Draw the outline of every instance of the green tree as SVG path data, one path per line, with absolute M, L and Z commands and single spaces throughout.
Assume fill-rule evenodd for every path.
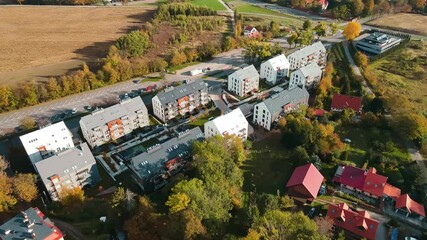
M 291 36 L 287 37 L 287 41 L 290 46 L 292 47 L 293 44 L 295 44 L 297 39 L 298 39 L 298 35 L 295 33 L 294 32 Z
M 365 68 L 367 67 L 369 62 L 369 58 L 366 55 L 359 51 L 357 51 L 355 55 L 355 59 L 356 63 L 359 67 Z
M 37 176 L 33 174 L 27 173 L 29 174 L 19 173 L 14 176 L 13 181 L 13 187 L 15 196 L 19 199 L 26 202 L 30 202 L 36 199 L 37 198 L 38 190 L 36 184 Z
M 270 30 L 272 33 L 274 37 L 278 37 L 280 34 L 280 27 L 279 23 L 278 23 L 275 21 L 271 21 L 270 24 Z
M 311 44 L 314 38 L 314 37 L 311 30 L 305 30 L 307 31 L 302 31 L 299 35 L 298 41 L 301 45 L 306 46 Z
M 11 180 L 4 173 L 0 173 L 0 212 L 2 212 L 6 211 L 12 207 L 17 203 L 17 201 L 13 194 L 13 186 Z
M 170 213 L 176 213 L 186 209 L 188 206 L 190 202 L 190 199 L 188 195 L 184 193 L 180 192 L 168 196 L 169 197 L 167 202 L 166 203 L 166 207 L 167 205 L 170 209 Z
M 304 21 L 303 25 L 303 29 L 306 30 L 312 29 L 313 25 L 311 21 L 307 19 L 307 20 Z
M 346 38 L 347 40 L 351 41 L 356 38 L 360 34 L 361 30 L 361 24 L 358 22 L 353 21 L 349 22 L 343 32 L 343 34 Z
M 167 228 L 170 232 L 171 239 L 178 239 L 189 240 L 203 238 L 207 233 L 207 232 L 200 219 L 190 210 L 185 210 L 171 216 L 171 225 Z
M 23 106 L 32 106 L 38 104 L 38 97 L 35 90 L 35 84 L 33 83 L 27 83 L 23 85 L 21 89 L 21 93 L 23 101 Z
M 284 210 L 294 207 L 295 205 L 293 198 L 292 198 L 287 195 L 285 195 L 280 198 L 280 207 L 283 211 Z
M 402 114 L 397 114 L 395 117 L 395 125 L 398 132 L 402 134 L 404 138 L 412 140 L 418 139 L 422 139 L 423 137 L 427 135 L 427 119 L 422 115 L 414 113 L 400 113 Z
M 322 22 L 321 22 L 317 25 L 316 25 L 314 29 L 313 29 L 316 33 L 318 37 L 318 40 L 321 36 L 322 37 L 326 36 L 327 28 L 327 27 L 326 23 Z
M 332 23 L 331 22 L 329 26 L 331 31 L 331 32 L 333 35 L 338 31 L 339 27 L 337 23 L 333 22 Z
M 116 45 L 118 49 L 124 51 L 126 57 L 138 57 L 142 55 L 148 46 L 149 40 L 149 39 L 148 35 L 139 30 L 135 30 L 121 37 L 117 40 Z
M 49 78 L 47 85 L 47 90 L 49 94 L 49 98 L 52 99 L 56 99 L 60 97 L 61 95 L 61 88 L 59 84 L 58 83 L 57 79 L 53 78 Z
M 346 240 L 345 233 L 343 230 L 341 230 L 338 235 L 336 239 L 337 240 Z
M 113 208 L 117 208 L 124 202 L 126 197 L 125 193 L 125 189 L 122 187 L 118 187 L 114 193 L 110 202 L 112 207 Z
M 351 13 L 353 17 L 359 17 L 364 9 L 364 2 L 363 4 L 362 0 L 353 0 L 351 6 Z

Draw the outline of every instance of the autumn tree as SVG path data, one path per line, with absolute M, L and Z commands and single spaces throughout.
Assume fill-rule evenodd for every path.
M 304 21 L 303 25 L 303 29 L 306 30 L 312 29 L 313 25 L 311 21 L 307 19 L 307 20 Z
M 271 21 L 270 24 L 270 30 L 272 33 L 274 37 L 278 37 L 280 34 L 280 27 L 279 23 L 275 21 Z
M 9 167 L 10 165 L 8 161 L 3 157 L 5 156 L 0 155 L 0 174 L 6 175 L 6 171 Z
M 6 111 L 11 109 L 15 107 L 16 103 L 14 97 L 15 99 L 15 97 L 12 91 L 9 87 L 5 86 L 0 86 L 0 111 Z
M 401 114 L 396 114 L 394 122 L 395 128 L 399 130 L 397 131 L 402 134 L 404 138 L 412 140 L 418 139 L 422 139 L 423 137 L 427 135 L 427 119 L 422 115 L 414 113 L 399 113 Z
M 72 207 L 80 206 L 85 200 L 84 192 L 82 188 L 80 187 L 63 187 L 61 191 L 59 196 L 60 202 L 63 206 Z
M 327 237 L 327 239 L 332 239 L 334 230 L 334 227 L 333 222 L 330 218 L 326 217 L 319 217 L 319 216 L 314 218 L 314 222 L 317 224 L 319 231 L 320 235 Z
M 331 23 L 330 23 L 329 27 L 332 34 L 333 35 L 338 31 L 339 27 L 337 23 L 333 22 Z
M 38 190 L 36 184 L 37 176 L 33 174 L 27 173 L 29 174 L 19 173 L 14 176 L 13 181 L 13 187 L 15 196 L 20 200 L 27 202 L 30 202 L 36 199 L 38 192 Z
M 297 33 L 293 33 L 292 35 L 287 37 L 287 41 L 291 48 L 294 43 L 296 46 L 296 39 L 297 41 L 298 37 Z
M 166 206 L 170 207 L 169 211 L 173 214 L 184 210 L 188 207 L 191 200 L 189 196 L 185 193 L 181 192 L 178 192 L 169 196 L 167 202 L 166 201 Z M 184 182 L 179 182 L 182 183 Z
M 117 39 L 116 45 L 118 49 L 124 52 L 125 56 L 130 57 L 138 57 L 142 55 L 148 46 L 149 38 L 147 34 L 139 30 L 135 30 Z
M 186 62 L 187 60 L 186 54 L 182 51 L 178 51 L 176 48 L 172 53 L 170 59 L 170 64 L 173 66 L 177 66 L 182 64 Z
M 33 129 L 36 127 L 36 123 L 37 124 L 35 119 L 31 117 L 26 117 L 21 120 L 20 125 L 24 130 L 28 130 Z
M 359 67 L 365 68 L 367 67 L 369 62 L 369 58 L 366 55 L 359 51 L 357 51 L 355 55 L 355 59 L 356 63 Z
M 326 36 L 327 28 L 327 27 L 326 23 L 322 22 L 321 22 L 315 26 L 313 30 L 315 31 L 318 37 L 318 40 L 321 36 L 322 37 Z
M 361 30 L 361 24 L 358 22 L 353 21 L 349 22 L 343 32 L 343 34 L 346 38 L 347 40 L 351 41 L 356 38 L 360 34 Z
M 6 174 L 0 172 L 0 212 L 3 212 L 9 209 L 14 206 L 17 202 L 16 198 L 13 194 L 13 188 L 12 181 L 8 178 Z
M 171 239 L 178 239 L 189 240 L 203 238 L 207 233 L 207 232 L 200 218 L 198 218 L 196 214 L 190 210 L 186 210 L 180 212 L 176 214 L 172 214 L 170 217 L 170 224 L 168 227 L 168 235 L 170 235 Z
M 353 17 L 357 17 L 361 15 L 361 14 L 364 9 L 364 2 L 363 4 L 362 0 L 353 0 L 351 4 L 351 13 Z
M 363 15 L 368 16 L 368 15 L 372 15 L 374 11 L 375 3 L 374 5 L 374 0 L 365 0 L 364 5 Z

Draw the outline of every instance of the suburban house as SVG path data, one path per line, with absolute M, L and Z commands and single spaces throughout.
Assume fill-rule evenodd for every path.
M 324 69 L 326 65 L 327 56 L 327 52 L 323 44 L 319 41 L 309 46 L 307 46 L 292 53 L 292 54 L 288 55 L 288 59 L 290 63 L 290 70 L 294 70 L 305 66 L 313 62 L 316 62 L 321 69 Z
M 384 187 L 383 193 L 383 197 L 385 198 L 389 198 L 394 200 L 394 201 L 398 199 L 401 195 L 401 190 L 399 188 L 395 187 L 390 184 L 386 183 Z
M 405 215 L 407 217 L 411 215 L 419 218 L 419 220 L 423 220 L 425 217 L 425 210 L 423 205 L 415 201 L 410 198 L 409 194 L 402 194 L 396 201 L 395 208 L 395 212 L 398 213 Z
M 303 203 L 312 202 L 316 198 L 318 194 L 324 178 L 318 170 L 313 164 L 310 163 L 305 165 L 297 167 L 294 171 L 292 175 L 287 183 L 286 187 L 288 188 L 288 195 L 292 197 L 296 200 Z
M 241 138 L 243 141 L 247 139 L 248 133 L 248 129 L 249 125 L 247 121 L 240 108 L 236 108 L 236 109 L 224 115 L 218 117 L 212 120 L 205 123 L 204 126 L 204 130 L 205 138 L 214 137 L 212 136 L 219 135 L 223 136 L 228 135 L 235 135 Z
M 262 102 L 255 105 L 253 115 L 253 123 L 254 123 L 268 130 L 271 130 L 271 126 L 273 122 L 277 121 L 282 116 L 294 110 L 299 108 L 300 105 L 308 105 L 309 94 L 305 88 L 297 86 L 280 92 L 273 95 Z
M 402 39 L 395 37 L 379 32 L 375 32 L 370 34 L 365 34 L 360 37 L 357 38 L 355 42 L 356 42 L 356 48 L 357 48 L 362 51 L 372 55 L 377 55 L 383 53 L 396 46 L 399 45 L 402 40 Z
M 5 240 L 27 239 L 50 240 L 64 240 L 63 235 L 60 231 L 49 218 L 42 213 L 38 208 L 29 208 L 28 210 L 22 211 L 17 215 L 4 223 L 0 227 L 0 239 Z
M 89 115 L 82 117 L 79 123 L 84 137 L 90 146 L 93 148 L 100 146 L 104 144 L 118 139 L 132 132 L 136 129 L 149 125 L 148 110 L 140 97 L 126 99 L 117 104 L 107 108 L 96 111 Z
M 257 38 L 261 35 L 255 27 L 249 26 L 245 26 L 243 30 L 243 33 L 245 37 L 252 38 Z
M 304 86 L 308 89 L 316 87 L 320 82 L 322 75 L 322 69 L 318 66 L 316 62 L 313 62 L 309 64 L 296 70 L 291 73 L 289 87 L 300 85 Z
M 78 146 L 59 153 L 41 161 L 35 162 L 35 168 L 47 191 L 47 193 L 54 201 L 58 200 L 62 189 L 68 188 L 92 186 L 100 180 L 100 176 L 97 167 L 96 162 L 87 144 L 84 143 Z
M 133 177 L 137 184 L 145 191 L 145 185 L 151 177 L 155 178 L 154 184 L 157 184 L 156 181 L 167 178 L 166 175 L 173 175 L 181 170 L 185 164 L 186 161 L 190 155 L 192 141 L 204 139 L 204 135 L 198 126 L 192 129 L 188 129 L 184 132 L 180 132 L 174 137 L 162 143 L 156 144 L 144 151 L 144 152 L 129 159 L 123 159 L 131 171 Z
M 199 107 L 207 105 L 209 103 L 208 90 L 207 85 L 201 80 L 197 80 L 192 82 L 175 87 L 171 87 L 167 89 L 163 92 L 159 93 L 154 97 L 152 99 L 152 104 L 154 115 L 162 121 L 167 122 L 175 118 L 179 115 L 183 116 L 184 115 L 192 112 Z
M 234 92 L 237 95 L 242 97 L 250 93 L 258 90 L 259 86 L 259 75 L 257 71 L 253 65 L 252 65 L 245 67 L 238 70 L 234 72 L 228 76 L 228 91 Z
M 330 204 L 328 208 L 327 217 L 330 218 L 335 226 L 341 229 L 346 230 L 347 235 L 352 235 L 355 239 L 365 238 L 371 240 L 375 240 L 376 233 L 378 228 L 379 222 L 371 218 L 367 211 L 352 211 L 346 203 L 341 203 L 336 205 Z
M 46 126 L 30 133 L 20 136 L 20 139 L 25 150 L 29 158 L 33 165 L 37 162 L 41 160 L 49 157 L 66 150 L 74 147 L 73 139 L 72 138 L 72 134 L 63 121 Z
M 362 97 L 351 96 L 338 94 L 339 93 L 334 93 L 331 105 L 331 110 L 334 111 L 340 112 L 344 110 L 345 109 L 351 109 L 356 113 L 361 113 L 362 111 Z
M 289 76 L 289 72 L 290 64 L 288 60 L 285 56 L 286 55 L 281 54 L 262 63 L 261 62 L 260 71 L 260 78 L 265 80 L 268 84 L 274 85 L 281 80 Z

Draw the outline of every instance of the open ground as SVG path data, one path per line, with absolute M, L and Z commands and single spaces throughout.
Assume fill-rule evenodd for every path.
M 427 28 L 425 25 L 427 22 L 427 16 L 422 15 L 418 14 L 402 13 L 390 15 L 377 19 L 368 23 L 370 25 L 387 28 L 394 30 L 407 31 L 411 32 L 416 34 L 427 35 Z
M 137 29 L 141 24 L 152 16 L 154 7 L 121 7 L 117 6 L 111 7 L 29 6 L 6 6 L 0 8 L 0 15 L 2 20 L 0 24 L 0 53 L 0 64 L 0 84 L 14 85 L 22 81 L 33 79 L 45 79 L 49 76 L 62 74 L 71 69 L 81 66 L 83 61 L 90 62 L 95 62 L 104 57 L 109 47 L 117 38 L 133 29 Z

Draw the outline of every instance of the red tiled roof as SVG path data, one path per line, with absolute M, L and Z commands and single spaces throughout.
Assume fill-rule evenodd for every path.
M 384 191 L 383 194 L 395 199 L 397 199 L 399 198 L 401 194 L 401 190 L 398 188 L 391 185 L 387 183 L 386 183 L 384 187 Z
M 249 31 L 250 31 L 255 27 L 250 26 L 246 26 L 245 25 L 244 30 Z
M 344 229 L 353 233 L 361 237 L 374 240 L 379 223 L 375 220 L 371 219 L 369 214 L 365 211 L 356 212 L 349 209 L 348 204 L 343 203 L 336 205 L 329 205 L 327 216 L 333 220 L 335 226 Z
M 349 108 L 353 109 L 356 112 L 360 112 L 362 109 L 362 98 L 353 96 L 343 95 L 335 93 L 333 97 L 331 105 L 331 109 L 336 109 L 341 110 Z
M 421 216 L 425 217 L 425 211 L 424 206 L 417 202 L 411 199 L 409 195 L 407 194 L 402 194 L 397 200 L 395 206 L 395 208 L 399 208 L 399 209 L 403 208 L 410 213 L 415 213 Z
M 383 197 L 384 187 L 387 181 L 387 177 L 377 174 L 376 175 L 376 170 L 375 168 L 371 168 L 366 174 L 365 180 L 364 182 L 363 191 L 370 193 L 373 195 L 379 197 Z
M 346 166 L 342 167 L 344 168 L 342 173 L 340 177 L 336 178 L 334 178 L 334 181 L 336 181 L 340 183 L 357 189 L 362 190 L 364 185 L 365 179 L 365 171 L 359 168 L 351 166 Z
M 316 168 L 313 164 L 310 163 L 305 165 L 297 167 L 294 171 L 287 184 L 286 187 L 291 188 L 304 195 L 310 195 L 306 197 L 312 198 L 316 198 L 324 178 L 320 172 Z M 300 191 L 300 187 L 304 187 L 307 192 Z
M 313 111 L 313 115 L 319 117 L 324 116 L 324 115 L 326 112 L 326 110 L 320 109 L 316 109 Z

